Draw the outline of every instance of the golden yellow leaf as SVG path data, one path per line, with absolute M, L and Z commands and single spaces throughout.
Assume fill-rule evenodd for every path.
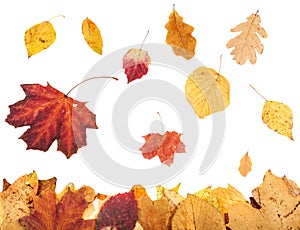
M 242 158 L 240 161 L 239 171 L 242 176 L 246 177 L 247 175 L 251 170 L 252 164 L 251 159 L 248 154 L 248 151 Z
M 232 39 L 227 43 L 226 47 L 229 48 L 235 47 L 230 54 L 234 55 L 233 59 L 239 64 L 242 65 L 249 59 L 251 64 L 255 64 L 257 59 L 256 54 L 256 50 L 260 54 L 264 51 L 264 47 L 259 38 L 257 34 L 266 39 L 267 34 L 264 28 L 259 25 L 261 21 L 260 17 L 257 12 L 256 14 L 252 14 L 246 19 L 249 21 L 239 24 L 235 28 L 231 29 L 231 32 L 236 32 L 243 31 L 238 36 Z
M 192 106 L 196 114 L 201 118 L 216 112 L 223 110 L 229 106 L 230 100 L 230 85 L 226 78 L 214 70 L 203 66 L 196 69 L 188 78 L 186 82 L 185 89 L 185 93 L 188 100 Z
M 169 16 L 169 20 L 165 27 L 168 31 L 166 39 L 166 43 L 172 46 L 173 50 L 173 52 L 177 55 L 184 57 L 186 59 L 190 59 L 195 55 L 196 39 L 190 34 L 193 32 L 194 28 L 191 26 L 183 22 L 183 18 L 173 9 L 173 10 Z
M 282 103 L 274 101 L 266 101 L 263 108 L 262 115 L 262 119 L 265 124 L 271 129 L 280 134 L 286 136 L 292 140 L 293 140 L 292 132 L 293 124 L 293 117 L 292 110 L 286 105 Z
M 136 185 L 134 185 L 131 189 L 131 191 L 134 191 L 134 195 L 137 200 L 141 198 L 142 197 L 148 197 L 150 199 L 145 188 L 142 185 L 138 184 Z
M 32 57 L 31 56 L 36 54 L 51 46 L 54 42 L 56 38 L 56 33 L 54 28 L 52 24 L 48 21 L 43 22 L 35 25 L 28 29 L 25 33 L 25 43 L 27 50 L 28 54 L 28 58 Z
M 96 24 L 91 20 L 88 18 L 86 18 L 82 23 L 82 33 L 84 38 L 86 42 L 90 47 L 92 49 L 97 53 L 101 55 L 102 53 L 103 43 L 100 31 Z

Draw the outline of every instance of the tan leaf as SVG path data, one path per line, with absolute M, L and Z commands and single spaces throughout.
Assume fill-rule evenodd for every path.
M 243 31 L 238 36 L 232 39 L 227 43 L 226 47 L 229 48 L 235 47 L 230 54 L 234 55 L 233 59 L 239 64 L 242 65 L 249 59 L 251 64 L 255 64 L 257 59 L 256 54 L 256 50 L 260 54 L 264 51 L 264 47 L 259 38 L 257 34 L 266 39 L 267 34 L 264 28 L 259 25 L 261 21 L 260 16 L 256 13 L 257 14 L 252 14 L 246 19 L 249 21 L 239 24 L 235 28 L 231 29 L 231 32 L 236 32 Z
M 28 58 L 32 57 L 31 56 L 36 54 L 51 46 L 54 42 L 56 38 L 56 33 L 54 28 L 52 24 L 48 21 L 43 22 L 35 25 L 28 29 L 25 33 L 25 43 L 27 50 L 28 54 Z
M 82 33 L 84 37 L 85 40 L 90 47 L 92 49 L 97 53 L 101 55 L 102 53 L 103 43 L 100 31 L 96 24 L 91 20 L 88 18 L 86 18 L 82 23 Z
M 292 110 L 286 105 L 282 103 L 274 101 L 266 101 L 263 108 L 262 115 L 262 119 L 265 124 L 271 129 L 276 132 L 282 135 L 286 136 L 292 140 L 293 140 L 292 132 L 293 124 L 293 117 Z
M 239 171 L 242 176 L 246 177 L 247 175 L 251 170 L 252 164 L 251 159 L 248 154 L 248 151 L 242 158 L 240 161 Z
M 195 112 L 200 118 L 204 118 L 204 117 L 216 112 L 223 110 L 229 106 L 230 100 L 230 85 L 226 78 L 214 70 L 203 66 L 196 69 L 188 78 L 186 82 L 185 89 L 185 93 L 188 100 L 192 106 Z
M 166 39 L 166 43 L 172 46 L 173 50 L 173 52 L 177 55 L 181 56 L 188 60 L 192 58 L 195 54 L 196 40 L 191 34 L 193 32 L 194 28 L 191 26 L 183 22 L 183 18 L 173 9 L 173 10 L 169 16 L 169 20 L 165 27 L 168 31 Z

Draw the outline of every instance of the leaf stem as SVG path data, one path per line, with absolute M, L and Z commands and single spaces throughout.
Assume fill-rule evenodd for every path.
M 59 17 L 61 17 L 65 18 L 65 16 L 63 15 L 57 15 L 53 17 L 52 17 L 49 19 L 47 20 L 49 21 Z
M 218 75 L 220 75 L 221 68 L 222 64 L 222 53 L 220 56 L 219 68 L 218 71 Z
M 97 79 L 108 78 L 116 80 L 118 80 L 118 78 L 107 76 L 100 76 L 96 77 L 92 77 L 84 80 L 80 82 L 71 88 L 66 95 L 67 97 L 71 92 L 72 91 L 77 87 L 83 83 L 88 81 L 90 80 Z
M 269 101 L 261 94 L 250 84 L 250 87 L 260 96 L 266 101 Z
M 157 112 L 158 115 L 160 119 L 161 123 L 161 131 L 163 135 L 164 132 L 164 125 L 162 119 L 162 118 L 159 112 Z
M 140 47 L 140 51 L 141 50 L 144 44 L 147 37 L 149 33 L 149 29 L 146 34 Z

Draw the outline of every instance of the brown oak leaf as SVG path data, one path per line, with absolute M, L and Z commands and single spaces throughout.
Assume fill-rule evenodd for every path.
M 151 133 L 145 136 L 143 136 L 145 140 L 145 144 L 139 149 L 142 151 L 143 157 L 147 159 L 151 159 L 157 155 L 162 163 L 170 166 L 173 162 L 174 158 L 174 153 L 184 153 L 185 151 L 185 146 L 181 140 L 180 139 L 180 138 L 182 134 L 180 134 L 174 131 L 170 132 L 168 131 L 163 135 L 162 135 L 158 133 Z
M 31 127 L 19 138 L 24 140 L 27 145 L 27 149 L 35 149 L 43 151 L 47 151 L 53 142 L 57 140 L 58 146 L 57 150 L 62 152 L 69 158 L 76 153 L 78 149 L 86 145 L 86 129 L 89 128 L 97 129 L 95 118 L 95 116 L 85 105 L 86 103 L 75 100 L 62 93 L 54 88 L 48 83 L 46 87 L 39 84 L 27 84 L 21 85 L 26 95 L 25 99 L 9 106 L 10 110 L 10 114 L 6 117 L 6 122 L 16 127 L 29 126 Z

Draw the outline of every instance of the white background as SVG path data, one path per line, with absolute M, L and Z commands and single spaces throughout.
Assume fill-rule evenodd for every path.
M 46 153 L 35 150 L 26 150 L 26 145 L 22 140 L 18 139 L 27 127 L 16 129 L 6 123 L 5 119 L 9 113 L 8 106 L 26 97 L 19 84 L 39 83 L 45 86 L 47 82 L 62 92 L 66 92 L 83 78 L 89 69 L 102 58 L 87 46 L 81 34 L 81 22 L 87 17 L 93 20 L 100 28 L 104 43 L 103 56 L 123 47 L 140 43 L 149 29 L 148 43 L 165 43 L 166 31 L 165 27 L 174 2 L 178 13 L 183 16 L 186 23 L 194 26 L 193 36 L 197 38 L 196 56 L 207 66 L 217 70 L 219 66 L 219 56 L 223 54 L 223 62 L 221 72 L 231 83 L 231 103 L 226 112 L 226 134 L 219 158 L 210 170 L 203 175 L 197 175 L 206 146 L 199 146 L 199 153 L 185 171 L 163 186 L 172 187 L 182 181 L 181 194 L 192 193 L 209 185 L 218 186 L 225 186 L 229 183 L 239 189 L 246 197 L 250 196 L 251 190 L 260 184 L 266 171 L 270 169 L 278 176 L 286 175 L 300 184 L 299 164 L 300 154 L 300 92 L 298 84 L 299 74 L 300 35 L 298 30 L 300 18 L 296 1 L 258 1 L 254 0 L 198 1 L 143 1 L 139 0 L 125 1 L 36 1 L 28 0 L 26 1 L 0 1 L 0 27 L 1 31 L 0 44 L 0 74 L 1 78 L 0 91 L 0 141 L 1 145 L 0 158 L 0 177 L 12 182 L 21 176 L 36 170 L 40 179 L 47 179 L 54 176 L 58 178 L 57 189 L 58 193 L 68 182 L 73 182 L 78 189 L 82 185 L 92 186 L 97 192 L 111 194 L 126 191 L 126 189 L 111 185 L 94 175 L 83 162 L 79 154 L 73 155 L 68 161 L 61 152 L 56 151 L 56 141 Z M 227 41 L 238 34 L 229 31 L 258 10 L 262 20 L 261 24 L 266 30 L 269 37 L 261 40 L 265 47 L 264 53 L 258 56 L 256 65 L 247 64 L 240 66 L 236 64 L 226 46 Z M 288 104 L 293 111 L 294 117 L 293 141 L 270 130 L 261 122 L 261 112 L 264 102 L 249 86 L 251 82 L 266 98 Z M 55 43 L 48 49 L 28 59 L 24 41 L 24 33 L 29 27 L 62 13 L 67 18 L 57 18 L 51 21 L 56 30 L 57 36 Z M 239 160 L 248 150 L 253 163 L 252 172 L 245 178 L 238 173 Z M 105 122 L 101 117 L 105 118 L 105 108 L 97 110 L 98 133 L 105 132 L 101 128 Z M 209 117 L 200 121 L 201 132 L 210 136 Z M 149 127 L 144 123 L 136 126 L 145 128 L 144 132 L 137 132 L 130 126 L 135 136 L 146 134 Z M 127 80 L 125 74 L 120 74 L 118 84 L 126 84 Z M 167 122 L 166 129 L 177 129 L 176 125 Z M 147 78 L 155 77 L 150 66 Z M 161 109 L 153 107 L 153 119 L 157 119 L 155 112 Z M 135 116 L 143 116 L 143 112 L 136 110 Z M 154 195 L 154 189 L 150 189 L 150 193 Z M 71 96 L 77 95 L 75 90 Z

